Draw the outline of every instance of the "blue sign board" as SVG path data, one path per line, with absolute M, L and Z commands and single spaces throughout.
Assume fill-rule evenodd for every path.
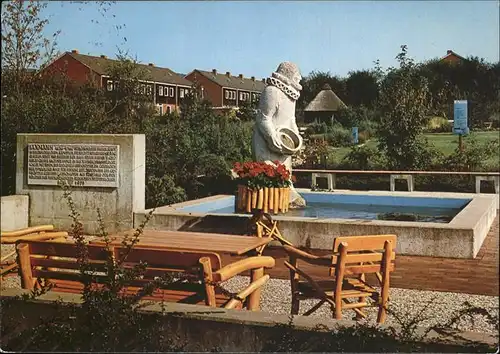
M 358 127 L 352 127 L 352 134 L 353 142 L 354 144 L 358 144 L 359 141 L 358 136 Z
M 467 100 L 454 100 L 454 118 L 453 133 L 460 135 L 467 135 L 469 131 L 468 126 L 468 115 Z

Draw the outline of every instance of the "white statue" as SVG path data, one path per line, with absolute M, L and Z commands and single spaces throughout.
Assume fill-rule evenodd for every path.
M 302 148 L 303 142 L 296 123 L 295 112 L 296 100 L 299 98 L 302 87 L 299 82 L 302 78 L 297 66 L 290 62 L 283 62 L 278 67 L 276 71 L 266 80 L 267 86 L 261 94 L 256 121 L 254 127 L 252 142 L 252 147 L 253 159 L 256 161 L 265 161 L 269 163 L 273 161 L 277 160 L 284 164 L 291 173 L 292 169 L 292 155 L 297 152 Z M 292 183 L 291 189 L 290 202 L 291 206 L 305 206 L 305 201 L 298 193 L 295 189 Z

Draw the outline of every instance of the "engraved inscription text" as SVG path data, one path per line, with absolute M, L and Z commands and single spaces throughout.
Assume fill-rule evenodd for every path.
M 118 187 L 118 167 L 119 145 L 91 144 L 55 144 L 33 143 L 28 145 L 28 159 L 27 163 L 28 179 L 28 184 L 35 185 L 57 185 L 58 182 L 65 181 L 74 186 L 95 187 Z

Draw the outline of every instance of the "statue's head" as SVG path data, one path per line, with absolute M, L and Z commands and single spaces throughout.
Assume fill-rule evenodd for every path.
M 302 88 L 300 82 L 302 78 L 299 69 L 296 64 L 289 62 L 285 61 L 285 62 L 280 63 L 276 71 L 271 75 L 280 80 L 286 84 L 291 86 L 299 92 Z

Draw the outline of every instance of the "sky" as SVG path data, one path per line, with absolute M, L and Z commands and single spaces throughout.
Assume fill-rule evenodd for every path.
M 374 68 L 374 60 L 379 60 L 383 68 L 396 65 L 395 57 L 403 44 L 408 45 L 408 55 L 417 61 L 443 57 L 449 48 L 463 57 L 476 56 L 491 62 L 499 62 L 499 0 L 479 1 L 443 1 L 174 1 L 119 1 L 103 7 L 96 2 L 50 2 L 44 13 L 50 21 L 45 30 L 47 35 L 61 29 L 58 39 L 58 48 L 61 52 L 76 49 L 82 54 L 115 56 L 119 50 L 125 51 L 143 63 L 152 63 L 186 75 L 194 69 L 228 71 L 235 75 L 266 77 L 283 61 L 292 61 L 298 65 L 304 76 L 315 70 L 345 77 L 350 71 Z

